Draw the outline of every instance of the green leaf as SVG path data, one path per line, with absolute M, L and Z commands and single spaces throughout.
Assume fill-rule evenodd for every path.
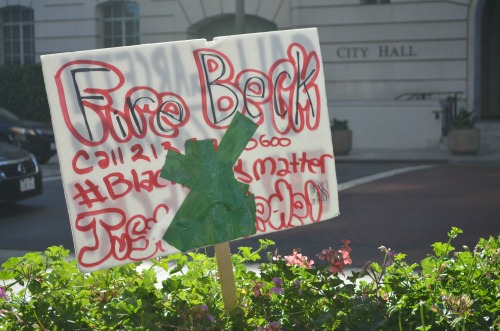
M 158 259 L 160 260 L 155 259 L 151 259 L 151 263 L 152 262 L 154 266 L 159 267 L 166 271 L 168 271 L 170 268 L 168 261 L 169 260 L 163 259 Z
M 12 257 L 10 258 L 2 264 L 2 268 L 6 269 L 4 270 L 11 269 L 17 269 L 18 265 L 25 259 L 22 257 Z
M 439 257 L 446 255 L 450 252 L 456 249 L 448 243 L 437 242 L 431 245 L 432 246 L 436 256 Z
M 186 288 L 182 286 L 182 280 L 177 278 L 168 278 L 162 282 L 163 286 L 163 287 L 169 291 L 170 292 L 174 292 L 182 288 Z
M 320 314 L 317 319 L 314 320 L 313 324 L 318 326 L 322 326 L 325 323 L 330 319 L 332 318 L 332 314 L 329 312 L 325 312 L 321 314 Z
M 406 259 L 407 254 L 401 253 L 399 253 L 394 256 L 394 261 L 404 261 L 405 257 Z
M 239 247 L 238 249 L 240 253 L 245 261 L 256 261 L 260 259 L 260 255 L 256 252 L 252 251 L 252 248 L 250 247 Z
M 456 253 L 456 259 L 461 262 L 464 266 L 468 266 L 472 263 L 474 258 L 473 257 L 472 253 L 468 251 L 464 251 Z
M 370 269 L 375 272 L 379 272 L 378 273 L 382 272 L 382 268 L 381 267 L 378 263 L 374 262 L 373 261 L 370 265 Z
M 17 272 L 6 270 L 0 270 L 0 280 L 13 280 L 18 274 Z
M 29 281 L 28 287 L 29 291 L 33 294 L 37 294 L 43 291 L 42 288 L 41 283 L 38 281 L 31 281 L 30 283 Z
M 275 242 L 269 239 L 264 238 L 260 238 L 262 239 L 259 239 L 260 246 L 260 250 L 263 250 L 270 246 L 274 246 L 275 244 Z
M 437 262 L 435 259 L 431 258 L 427 258 L 421 261 L 422 272 L 424 275 L 428 275 L 432 274 L 437 266 Z
M 458 235 L 463 233 L 463 231 L 461 229 L 456 227 L 452 227 L 451 231 L 448 233 L 448 237 L 451 239 L 455 239 Z

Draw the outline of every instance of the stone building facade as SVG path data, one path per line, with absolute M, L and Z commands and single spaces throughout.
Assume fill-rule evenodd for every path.
M 354 148 L 437 148 L 442 140 L 442 129 L 452 107 L 457 99 L 458 105 L 472 111 L 483 122 L 495 122 L 500 116 L 500 0 L 246 0 L 243 2 L 245 33 L 311 27 L 317 27 L 320 39 L 330 114 L 331 118 L 347 119 L 354 132 Z M 205 38 L 234 33 L 238 0 L 146 0 L 124 1 L 90 0 L 0 0 L 0 64 L 40 62 L 39 55 L 133 44 L 145 44 L 199 38 Z

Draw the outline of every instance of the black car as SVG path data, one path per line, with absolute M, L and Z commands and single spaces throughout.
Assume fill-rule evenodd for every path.
M 24 150 L 10 144 L 0 142 L 0 200 L 9 201 L 15 201 L 25 199 L 42 194 L 43 190 L 42 181 L 42 172 L 37 160 L 34 155 Z
M 45 164 L 56 152 L 54 134 L 51 126 L 47 124 L 31 121 L 21 119 L 4 108 L 0 107 L 0 142 L 5 142 L 13 144 L 32 153 L 41 164 Z

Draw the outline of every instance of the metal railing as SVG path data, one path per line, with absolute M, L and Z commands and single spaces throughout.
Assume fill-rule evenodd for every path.
M 445 99 L 449 97 L 453 97 L 457 99 L 464 93 L 461 91 L 441 91 L 439 92 L 409 92 L 403 93 L 397 96 L 394 100 L 425 100 L 429 99 L 434 100 L 440 100 Z
M 442 124 L 443 132 L 446 132 L 446 130 L 449 126 L 453 117 L 458 114 L 459 110 L 463 108 L 465 100 L 463 97 L 463 91 L 443 91 L 439 92 L 409 92 L 401 94 L 394 99 L 397 100 L 438 100 L 441 107 L 442 120 Z M 438 112 L 435 112 L 437 119 L 438 117 Z

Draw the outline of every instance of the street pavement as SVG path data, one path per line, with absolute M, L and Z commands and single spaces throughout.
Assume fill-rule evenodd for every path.
M 341 240 L 346 239 L 351 241 L 353 268 L 360 268 L 369 261 L 382 262 L 384 255 L 377 249 L 382 245 L 395 251 L 407 255 L 407 261 L 411 263 L 418 262 L 432 252 L 431 244 L 437 241 L 446 242 L 452 225 L 465 231 L 451 244 L 459 250 L 465 245 L 472 249 L 480 238 L 487 238 L 491 235 L 496 237 L 500 236 L 500 151 L 484 151 L 477 155 L 467 156 L 456 156 L 442 150 L 409 150 L 402 151 L 386 150 L 372 151 L 357 151 L 346 157 L 337 157 L 337 165 L 349 164 L 359 166 L 366 162 L 377 163 L 404 162 L 415 165 L 405 171 L 390 171 L 380 176 L 374 175 L 339 184 L 339 194 L 340 216 L 326 222 L 269 235 L 266 237 L 275 241 L 278 254 L 283 255 L 291 254 L 293 249 L 300 249 L 303 254 L 313 259 L 323 249 L 328 247 L 337 248 L 341 246 Z M 233 250 L 240 246 L 257 246 L 256 239 L 252 238 L 232 243 Z M 353 182 L 357 185 L 347 185 Z
M 417 150 L 354 150 L 349 155 L 336 157 L 339 186 L 340 217 L 320 223 L 265 236 L 277 243 L 271 250 L 281 255 L 291 254 L 293 249 L 298 249 L 313 260 L 322 249 L 329 247 L 338 248 L 344 238 L 351 241 L 353 267 L 360 268 L 368 261 L 381 261 L 383 256 L 377 249 L 383 245 L 399 253 L 405 253 L 409 262 L 418 262 L 432 251 L 431 244 L 436 241 L 447 241 L 446 233 L 454 226 L 461 228 L 464 232 L 453 245 L 460 250 L 464 244 L 472 249 L 480 237 L 500 236 L 500 150 L 487 150 L 471 156 L 453 156 L 447 150 L 435 149 Z M 258 247 L 258 237 L 231 242 L 233 252 L 240 246 Z M 45 174 L 49 180 L 57 180 L 57 166 L 50 166 Z M 4 251 L 0 253 L 0 264 L 9 256 L 21 256 L 25 253 Z M 366 174 L 367 164 L 373 173 Z M 349 168 L 349 175 L 342 173 Z

